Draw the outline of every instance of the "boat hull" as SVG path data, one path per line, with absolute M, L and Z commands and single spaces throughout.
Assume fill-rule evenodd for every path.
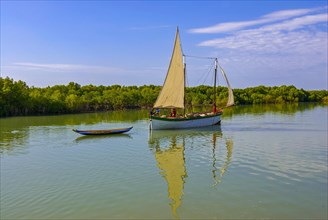
M 219 124 L 221 120 L 221 113 L 217 114 L 208 116 L 191 118 L 162 118 L 154 116 L 151 116 L 150 121 L 150 129 L 155 130 L 179 129 L 192 128 L 209 126 Z
M 119 134 L 124 133 L 129 131 L 134 127 L 131 127 L 127 128 L 122 128 L 107 130 L 81 130 L 73 129 L 73 131 L 82 135 L 104 135 Z

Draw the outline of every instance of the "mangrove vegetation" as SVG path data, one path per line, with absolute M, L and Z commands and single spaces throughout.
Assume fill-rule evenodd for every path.
M 82 86 L 71 81 L 68 85 L 61 85 L 49 86 L 44 88 L 30 87 L 24 82 L 20 80 L 16 81 L 8 77 L 4 78 L 0 77 L 0 117 L 27 115 L 54 114 L 74 113 L 139 108 L 150 108 L 155 101 L 160 91 L 161 86 L 150 85 L 136 86 L 123 86 L 119 85 L 101 86 L 88 85 Z M 292 85 L 286 86 L 287 85 L 270 87 L 262 86 L 253 87 L 242 89 L 233 89 L 236 105 L 270 103 L 280 103 L 315 102 L 322 102 L 328 105 L 328 90 L 310 90 L 299 89 Z M 188 106 L 212 105 L 213 99 L 213 88 L 210 86 L 202 85 L 195 87 L 190 87 L 186 88 L 186 102 Z M 226 87 L 217 87 L 217 102 L 219 106 L 224 106 L 227 100 L 228 95 L 228 91 Z

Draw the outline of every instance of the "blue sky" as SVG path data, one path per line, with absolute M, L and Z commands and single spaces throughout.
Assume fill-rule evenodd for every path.
M 179 25 L 182 47 L 185 54 L 199 56 L 214 56 L 219 58 L 219 62 L 227 74 L 233 88 L 242 88 L 260 85 L 274 86 L 285 85 L 294 85 L 299 88 L 310 89 L 328 89 L 327 74 L 327 2 L 307 0 L 299 1 L 185 1 L 178 2 L 168 1 L 151 2 L 147 1 L 7 1 L 1 0 L 1 77 L 9 76 L 15 80 L 23 80 L 30 86 L 44 87 L 49 85 L 66 84 L 73 81 L 83 85 L 91 84 L 98 85 L 142 85 L 146 84 L 163 85 L 172 50 L 176 28 Z M 192 86 L 201 83 L 209 83 L 208 69 L 210 63 L 206 60 L 187 58 L 188 85 Z M 225 85 L 220 78 L 219 85 Z

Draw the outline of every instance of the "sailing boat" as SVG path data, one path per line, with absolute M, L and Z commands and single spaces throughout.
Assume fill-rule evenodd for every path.
M 209 126 L 219 124 L 221 121 L 222 110 L 216 110 L 216 83 L 218 64 L 217 58 L 211 58 L 215 60 L 213 95 L 214 93 L 213 108 L 212 112 L 198 113 L 193 113 L 185 114 L 185 103 L 186 69 L 185 56 L 182 52 L 179 33 L 179 29 L 177 28 L 173 52 L 164 84 L 160 93 L 152 109 L 171 109 L 173 113 L 169 116 L 163 115 L 162 116 L 151 113 L 150 118 L 150 129 L 156 130 L 167 129 L 179 129 Z M 234 103 L 233 93 L 225 73 L 221 67 L 219 67 L 227 83 L 229 94 L 227 106 L 232 106 Z M 184 109 L 184 114 L 181 116 L 176 116 L 176 109 Z

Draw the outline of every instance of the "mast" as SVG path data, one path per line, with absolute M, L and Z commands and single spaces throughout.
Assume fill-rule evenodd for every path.
M 186 101 L 186 58 L 184 54 L 183 56 L 183 60 L 184 76 L 184 109 L 183 107 L 184 114 L 183 112 L 183 117 L 185 117 Z
M 216 89 L 217 73 L 218 61 L 216 57 L 215 59 L 215 69 L 214 78 L 214 82 L 213 93 L 214 91 L 213 100 L 213 110 L 215 114 L 216 111 Z

